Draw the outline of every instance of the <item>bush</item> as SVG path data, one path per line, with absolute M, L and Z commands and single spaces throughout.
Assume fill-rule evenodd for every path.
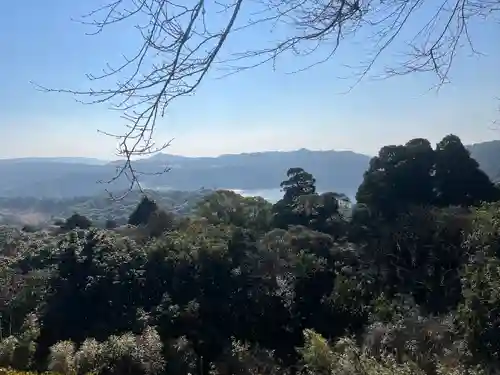
M 150 217 L 154 212 L 158 210 L 157 204 L 146 196 L 144 196 L 136 208 L 129 217 L 128 224 L 136 226 L 142 225 L 146 225 L 148 222 Z
M 40 329 L 37 316 L 34 314 L 29 314 L 26 318 L 21 328 L 21 332 L 18 336 L 18 344 L 15 350 L 12 364 L 14 368 L 24 370 L 32 369 L 31 368 L 37 347 L 36 343 L 40 334 Z
M 50 349 L 49 362 L 48 367 L 49 371 L 51 371 L 62 374 L 67 375 L 73 374 L 75 371 L 75 345 L 70 341 L 63 341 L 53 345 Z
M 126 333 L 119 336 L 111 336 L 104 342 L 100 343 L 93 339 L 86 339 L 75 353 L 75 345 L 69 341 L 62 341 L 50 347 L 49 370 L 65 375 L 77 374 L 82 375 L 90 373 L 105 373 L 109 375 L 155 375 L 161 373 L 165 366 L 162 343 L 156 329 L 147 326 L 141 335 L 136 336 L 131 333 Z
M 40 373 L 24 371 L 21 371 L 8 368 L 0 368 L 0 375 L 57 375 L 59 374 L 48 372 Z
M 61 228 L 67 230 L 72 230 L 78 228 L 83 229 L 87 229 L 91 227 L 92 226 L 92 222 L 86 217 L 75 213 L 67 219 L 63 225 L 62 224 Z
M 317 375 L 424 375 L 428 374 L 445 375 L 484 375 L 484 371 L 480 367 L 474 366 L 468 367 L 463 362 L 449 361 L 444 357 L 436 355 L 436 369 L 427 371 L 409 357 L 399 360 L 392 354 L 382 352 L 375 356 L 366 351 L 361 350 L 352 338 L 341 338 L 334 345 L 330 345 L 327 340 L 313 330 L 305 330 L 304 334 L 305 338 L 304 348 L 298 349 L 302 357 L 305 373 Z M 412 344 L 412 339 L 402 344 L 404 347 Z
M 17 338 L 13 336 L 9 336 L 0 342 L 0 366 L 6 367 L 10 366 L 14 363 L 14 359 L 15 351 L 19 344 L 19 342 Z
M 124 375 L 128 374 L 133 375 L 141 374 L 152 375 L 160 373 L 164 368 L 165 365 L 162 351 L 163 347 L 159 335 L 156 330 L 147 326 L 143 333 L 139 336 L 135 336 L 129 333 L 119 336 L 111 336 L 103 345 L 103 357 L 106 368 L 113 374 L 120 375 Z
M 149 231 L 149 236 L 154 237 L 160 237 L 163 233 L 173 229 L 175 220 L 174 215 L 170 213 L 168 213 L 163 210 L 157 210 L 150 215 L 147 225 L 148 233 Z
M 79 349 L 74 356 L 74 364 L 77 375 L 82 375 L 97 372 L 99 371 L 99 367 L 102 363 L 102 346 L 96 339 L 91 338 L 85 340 L 82 344 Z

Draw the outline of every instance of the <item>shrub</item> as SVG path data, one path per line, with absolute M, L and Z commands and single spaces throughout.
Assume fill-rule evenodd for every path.
M 160 373 L 164 370 L 165 364 L 163 357 L 163 347 L 158 333 L 154 328 L 146 327 L 141 335 L 136 336 L 131 333 L 126 333 L 119 336 L 113 335 L 104 342 L 100 343 L 91 338 L 84 341 L 75 353 L 75 345 L 70 341 L 62 341 L 50 347 L 49 367 L 50 371 L 66 375 L 76 374 L 81 375 L 92 373 L 96 374 L 119 375 L 155 375 Z
M 37 347 L 36 343 L 40 334 L 40 328 L 36 314 L 29 314 L 25 319 L 19 335 L 18 336 L 18 344 L 15 350 L 12 366 L 17 369 L 26 370 L 31 368 Z
M 19 343 L 18 339 L 14 336 L 10 336 L 0 341 L 0 366 L 8 367 L 12 365 L 14 361 L 14 357 L 17 346 L 18 347 Z
M 155 329 L 150 327 L 146 327 L 142 334 L 138 336 L 127 333 L 120 336 L 111 336 L 103 345 L 103 354 L 104 362 L 108 370 L 113 374 L 119 375 L 134 374 L 143 374 L 152 375 L 160 373 L 164 369 L 165 363 L 163 357 L 163 347 L 159 335 Z
M 54 372 L 66 375 L 75 374 L 75 345 L 70 341 L 63 341 L 51 346 L 50 351 L 48 369 Z
M 87 229 L 91 227 L 92 226 L 92 222 L 86 217 L 75 213 L 65 221 L 65 223 L 60 227 L 63 229 L 68 230 L 72 230 L 78 228 L 83 229 Z
M 74 356 L 74 364 L 77 375 L 82 375 L 90 373 L 98 373 L 102 364 L 102 346 L 96 339 L 91 338 L 85 340 L 82 344 L 79 349 Z

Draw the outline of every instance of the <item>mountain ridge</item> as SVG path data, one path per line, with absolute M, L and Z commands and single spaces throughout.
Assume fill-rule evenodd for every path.
M 256 190 L 278 189 L 289 167 L 301 167 L 314 175 L 317 181 L 318 191 L 334 191 L 353 196 L 362 180 L 363 174 L 368 167 L 371 156 L 347 150 L 311 150 L 302 148 L 294 151 L 269 151 L 235 154 L 227 154 L 210 157 L 193 157 L 161 153 L 150 157 L 134 161 L 134 167 L 145 174 L 140 178 L 144 188 L 155 189 L 194 190 L 202 188 L 213 189 Z M 24 197 L 66 198 L 77 196 L 89 196 L 102 193 L 106 190 L 119 191 L 128 188 L 130 182 L 123 176 L 110 184 L 97 182 L 108 181 L 116 175 L 117 168 L 123 161 L 102 161 L 98 159 L 62 157 L 36 158 L 0 159 L 0 197 Z M 472 155 L 491 178 L 497 180 L 500 175 L 497 162 L 500 158 L 500 141 L 490 141 L 467 146 Z M 153 175 L 166 167 L 172 168 L 168 173 Z
M 28 157 L 6 158 L 0 158 L 0 163 L 9 162 L 25 163 L 28 162 L 44 162 L 67 163 L 78 163 L 90 165 L 103 165 L 108 163 L 111 161 L 96 158 L 86 157 L 69 157 L 63 156 L 59 157 L 56 156 L 52 157 Z

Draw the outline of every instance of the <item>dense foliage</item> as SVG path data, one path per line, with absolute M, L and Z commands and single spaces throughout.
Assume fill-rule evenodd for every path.
M 48 371 L 66 374 L 276 374 L 401 375 L 476 374 L 499 370 L 500 348 L 500 207 L 498 191 L 467 152 L 457 137 L 448 136 L 433 149 L 425 139 L 415 139 L 402 146 L 385 146 L 372 161 L 358 192 L 358 203 L 352 207 L 345 196 L 332 192 L 317 194 L 314 177 L 300 167 L 290 168 L 281 186 L 284 197 L 274 205 L 259 197 L 243 197 L 231 191 L 216 191 L 200 201 L 191 217 L 175 216 L 161 208 L 151 196 L 138 200 L 125 228 L 81 229 L 81 225 L 68 226 L 75 218 L 65 221 L 57 233 L 28 232 L 5 228 L 0 232 L 1 258 L 0 287 L 0 365 L 23 371 Z

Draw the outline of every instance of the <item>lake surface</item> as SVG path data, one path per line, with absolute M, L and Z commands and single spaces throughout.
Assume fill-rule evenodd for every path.
M 273 203 L 277 202 L 277 201 L 283 197 L 283 192 L 278 188 L 273 189 L 244 190 L 236 189 L 231 189 L 235 192 L 241 195 L 246 197 L 253 196 L 259 196 Z
M 276 203 L 279 200 L 283 198 L 283 193 L 280 188 L 266 189 L 226 189 L 220 188 L 223 190 L 230 190 L 236 193 L 246 197 L 255 196 L 259 196 L 267 200 L 272 203 Z M 161 191 L 168 191 L 173 189 L 169 187 L 147 187 L 148 188 Z M 354 203 L 355 201 L 355 192 L 347 195 L 351 202 Z M 144 185 L 143 183 L 143 188 L 146 188 Z M 317 193 L 323 193 L 321 191 Z
M 250 190 L 230 189 L 243 196 L 260 196 L 272 203 L 276 202 L 283 197 L 283 192 L 278 187 L 274 189 L 260 189 Z M 355 193 L 353 194 L 349 194 L 347 195 L 351 202 L 355 202 Z

